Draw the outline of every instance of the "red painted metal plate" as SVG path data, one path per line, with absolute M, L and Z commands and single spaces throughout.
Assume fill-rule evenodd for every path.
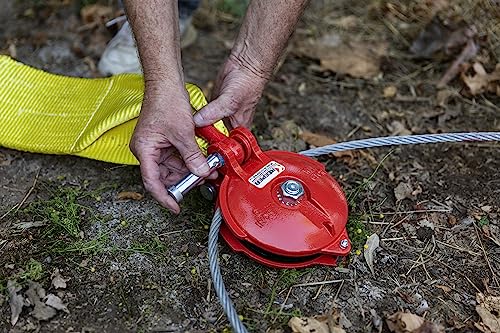
M 350 247 L 345 230 L 348 213 L 347 202 L 339 185 L 325 170 L 322 164 L 312 159 L 299 154 L 281 151 L 267 151 L 263 153 L 270 159 L 265 163 L 250 159 L 242 167 L 248 177 L 225 177 L 220 187 L 219 198 L 219 205 L 228 228 L 225 238 L 234 238 L 231 243 L 235 244 L 235 239 L 255 246 L 265 251 L 279 256 L 294 257 L 303 257 L 322 254 L 333 256 L 348 254 Z M 281 183 L 291 179 L 298 181 L 302 184 L 305 194 L 297 200 L 281 196 Z M 337 260 L 331 259 L 332 264 Z M 341 243 L 345 238 L 347 242 Z M 229 230 L 231 235 L 226 235 Z

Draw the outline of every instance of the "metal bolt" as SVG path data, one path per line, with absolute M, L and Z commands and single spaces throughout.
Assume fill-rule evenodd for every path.
M 286 180 L 281 186 L 281 188 L 283 196 L 289 197 L 296 200 L 300 198 L 304 193 L 304 189 L 301 183 L 295 180 Z
M 349 246 L 349 242 L 348 239 L 342 239 L 340 242 L 340 247 L 341 249 L 345 249 Z

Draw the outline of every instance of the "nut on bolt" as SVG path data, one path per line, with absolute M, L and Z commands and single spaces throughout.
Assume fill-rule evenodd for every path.
M 339 242 L 341 243 L 339 244 L 341 249 L 345 249 L 349 246 L 349 242 L 348 239 L 343 239 Z
M 304 193 L 304 189 L 301 183 L 295 180 L 286 180 L 281 186 L 281 188 L 283 196 L 291 198 L 295 200 L 299 199 Z

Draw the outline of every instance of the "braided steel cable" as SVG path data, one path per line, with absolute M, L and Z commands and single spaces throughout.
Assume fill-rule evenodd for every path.
M 500 132 L 481 132 L 477 133 L 453 133 L 418 135 L 394 136 L 356 140 L 347 142 L 338 143 L 321 147 L 315 148 L 300 152 L 300 154 L 311 157 L 319 156 L 341 151 L 368 148 L 380 147 L 396 145 L 421 144 L 432 143 L 461 142 L 500 141 Z M 236 333 L 246 333 L 248 332 L 240 319 L 228 294 L 223 281 L 218 260 L 218 251 L 217 247 L 219 230 L 222 222 L 222 215 L 219 207 L 214 215 L 210 229 L 208 244 L 208 252 L 211 274 L 215 291 L 231 325 Z
M 216 293 L 230 323 L 236 333 L 246 333 L 248 332 L 240 319 L 228 294 L 223 281 L 218 260 L 218 237 L 220 228 L 222 221 L 222 215 L 219 207 L 217 209 L 212 220 L 209 233 L 208 248 L 209 262 L 211 275 Z
M 432 134 L 416 135 L 394 136 L 356 140 L 334 144 L 303 151 L 299 153 L 306 156 L 312 157 L 343 151 L 350 150 L 398 145 L 421 144 L 434 143 L 457 142 L 499 141 L 500 141 L 500 132 L 482 132 L 480 133 L 454 133 Z

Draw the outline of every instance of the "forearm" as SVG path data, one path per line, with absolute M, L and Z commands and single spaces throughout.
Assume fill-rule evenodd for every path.
M 252 0 L 249 6 L 234 46 L 231 52 L 231 57 L 243 66 L 258 76 L 267 79 L 269 79 L 294 29 L 309 0 Z
M 146 87 L 146 91 L 153 90 L 148 92 L 154 94 L 156 89 L 175 89 L 183 86 L 184 80 L 181 60 L 179 28 L 178 21 L 178 1 L 150 0 L 141 1 L 133 0 L 125 0 L 124 3 L 129 21 L 135 36 L 143 70 Z

